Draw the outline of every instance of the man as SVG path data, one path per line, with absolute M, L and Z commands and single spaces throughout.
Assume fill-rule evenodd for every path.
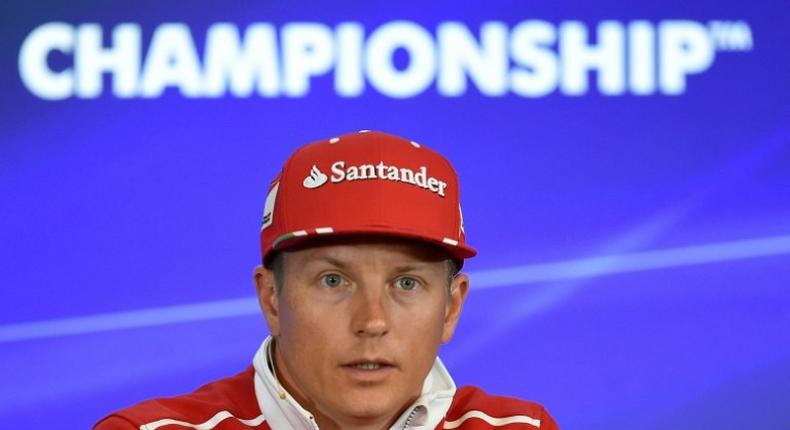
M 459 271 L 465 260 L 477 252 L 465 243 L 457 177 L 449 162 L 437 153 L 411 141 L 388 134 L 363 131 L 309 144 L 295 151 L 272 183 L 265 204 L 261 237 L 263 264 L 253 272 L 259 301 L 271 334 L 255 355 L 252 366 L 239 375 L 209 383 L 193 393 L 173 398 L 150 400 L 115 413 L 97 424 L 96 429 L 174 430 L 179 429 L 516 429 L 557 429 L 555 422 L 540 405 L 511 398 L 491 396 L 471 385 L 458 389 L 437 356 L 439 346 L 452 338 L 469 286 L 469 278 Z

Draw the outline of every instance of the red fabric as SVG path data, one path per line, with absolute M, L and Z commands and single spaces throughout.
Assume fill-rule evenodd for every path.
M 270 193 L 277 186 L 273 207 L 265 207 L 261 238 L 261 246 L 265 261 L 270 261 L 272 251 L 282 250 L 304 241 L 328 234 L 341 235 L 366 233 L 400 236 L 428 241 L 445 249 L 461 263 L 465 259 L 475 255 L 476 251 L 466 245 L 460 210 L 460 196 L 457 175 L 448 161 L 438 153 L 400 137 L 378 132 L 360 132 L 308 144 L 294 152 L 270 187 Z M 331 227 L 332 233 L 322 233 L 316 229 Z M 292 236 L 295 231 L 304 231 L 306 235 Z M 415 175 L 402 174 L 404 168 Z M 454 246 L 444 239 L 457 242 Z
M 194 424 L 203 423 L 222 411 L 228 411 L 235 417 L 246 420 L 253 419 L 261 415 L 254 389 L 254 370 L 251 365 L 247 370 L 237 375 L 207 384 L 192 393 L 176 397 L 148 400 L 131 407 L 115 412 L 95 425 L 94 430 L 139 430 L 142 425 L 167 418 Z M 474 386 L 465 386 L 458 389 L 444 421 L 437 426 L 437 430 L 444 428 L 444 423 L 457 420 L 470 411 L 480 411 L 493 418 L 501 418 L 524 415 L 541 421 L 540 430 L 558 430 L 557 425 L 545 409 L 538 404 L 509 397 L 493 396 Z M 503 430 L 526 429 L 536 430 L 534 426 L 522 422 L 496 426 L 478 418 L 468 418 L 457 428 L 463 430 L 499 429 Z M 226 418 L 211 430 L 271 430 L 266 421 L 256 426 L 248 426 L 233 418 Z M 166 425 L 158 430 L 181 430 L 190 428 L 177 425 Z
M 242 373 L 206 384 L 192 393 L 176 397 L 152 399 L 113 413 L 95 425 L 93 430 L 123 430 L 132 429 L 139 430 L 141 425 L 151 423 L 165 418 L 197 424 L 207 421 L 220 412 L 226 410 L 235 417 L 246 420 L 253 419 L 261 415 L 254 390 L 254 368 L 251 366 Z M 211 430 L 271 430 L 265 421 L 258 426 L 250 427 L 233 418 L 226 418 Z M 186 429 L 180 425 L 167 425 L 157 429 L 166 430 Z
M 463 386 L 457 390 L 444 422 L 450 422 L 458 419 L 468 412 L 475 410 L 483 412 L 490 417 L 499 418 L 522 415 L 540 420 L 540 430 L 558 430 L 557 424 L 545 409 L 539 404 L 510 397 L 489 395 L 480 388 L 473 386 Z M 522 429 L 536 429 L 533 425 L 522 423 L 515 423 L 502 426 L 493 426 L 482 420 L 475 418 L 471 418 L 464 421 L 458 429 L 467 430 L 499 429 L 503 430 Z M 436 428 L 442 430 L 443 423 Z

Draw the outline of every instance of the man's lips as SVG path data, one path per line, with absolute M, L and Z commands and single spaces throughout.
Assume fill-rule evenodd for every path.
M 366 358 L 348 361 L 341 365 L 340 368 L 344 374 L 357 383 L 368 384 L 378 384 L 386 381 L 397 372 L 398 366 L 392 361 L 380 358 Z
M 346 362 L 340 366 L 349 369 L 367 371 L 394 369 L 398 367 L 390 360 L 378 358 L 365 359 L 359 359 Z
M 397 367 L 389 363 L 374 361 L 361 361 L 359 362 L 352 362 L 345 364 L 340 367 L 342 374 L 346 375 L 353 384 L 361 384 L 364 386 L 378 385 L 390 380 L 397 373 Z

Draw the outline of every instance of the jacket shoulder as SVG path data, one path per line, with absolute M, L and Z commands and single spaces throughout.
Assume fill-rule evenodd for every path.
M 518 428 L 527 429 L 558 430 L 558 425 L 544 407 L 534 402 L 518 399 L 513 397 L 492 395 L 475 386 L 463 386 L 457 390 L 450 408 L 447 413 L 444 423 L 443 429 L 459 429 L 470 430 L 497 429 L 501 428 L 509 430 Z
M 173 397 L 151 399 L 114 412 L 100 421 L 94 426 L 93 430 L 120 430 L 133 429 L 152 430 L 168 425 L 167 429 L 188 428 L 193 429 L 195 425 L 206 424 L 206 428 L 217 429 L 268 429 L 257 403 L 254 388 L 254 370 L 251 366 L 244 371 L 236 375 L 208 383 L 191 393 Z

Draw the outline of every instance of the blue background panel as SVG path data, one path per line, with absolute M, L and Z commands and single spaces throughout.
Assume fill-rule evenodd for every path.
M 426 3 L 223 2 L 146 2 L 101 4 L 94 2 L 4 3 L 0 8 L 0 63 L 0 326 L 0 420 L 6 428 L 86 428 L 107 412 L 146 398 L 187 392 L 210 380 L 242 371 L 267 333 L 254 296 L 251 271 L 259 261 L 258 230 L 267 187 L 290 152 L 304 143 L 362 129 L 377 129 L 402 135 L 447 154 L 460 174 L 467 235 L 480 254 L 465 264 L 473 285 L 456 338 L 440 352 L 457 383 L 540 401 L 565 429 L 745 428 L 784 429 L 790 424 L 790 334 L 790 58 L 786 54 L 790 9 L 782 1 L 615 2 L 513 2 L 496 0 L 484 6 L 443 1 Z M 439 44 L 438 27 L 456 21 L 479 41 L 481 24 L 500 22 L 511 44 L 518 24 L 539 20 L 555 31 L 555 40 L 540 49 L 557 63 L 556 89 L 527 98 L 508 88 L 500 95 L 490 95 L 470 76 L 462 93 L 448 96 L 438 85 L 439 66 L 421 91 L 398 99 L 375 86 L 381 70 L 363 70 L 363 91 L 349 98 L 335 86 L 337 55 L 328 69 L 311 77 L 305 94 L 188 96 L 171 84 L 159 97 L 116 97 L 113 76 L 105 72 L 98 97 L 47 100 L 27 85 L 19 64 L 23 45 L 43 24 L 59 22 L 74 30 L 87 23 L 97 23 L 110 50 L 112 30 L 123 23 L 136 25 L 141 34 L 140 70 L 144 70 L 158 29 L 179 22 L 189 30 L 202 74 L 207 32 L 218 23 L 229 23 L 242 32 L 254 23 L 271 25 L 278 37 L 277 62 L 284 62 L 282 28 L 305 23 L 322 24 L 333 38 L 341 24 L 356 23 L 364 30 L 362 47 L 398 20 L 423 30 L 434 50 L 428 57 L 436 61 L 448 48 Z M 563 89 L 561 74 L 583 55 L 577 49 L 563 58 L 564 24 L 577 21 L 588 33 L 589 52 L 603 41 L 599 28 L 608 20 L 624 29 L 624 64 L 631 62 L 629 25 L 641 20 L 658 34 L 668 21 L 682 21 L 703 32 L 712 61 L 701 70 L 687 74 L 683 92 L 636 94 L 626 82 L 622 93 L 609 94 L 599 86 L 600 71 L 585 73 L 587 90 L 575 95 Z M 407 46 L 392 51 L 389 72 L 407 74 L 415 65 L 417 51 Z M 51 51 L 43 71 L 74 71 L 74 52 Z M 658 39 L 644 65 L 660 75 L 662 42 Z M 506 45 L 507 73 L 523 66 Z M 741 36 L 741 49 L 722 49 L 721 39 L 734 40 Z M 728 34 L 712 33 L 712 21 L 731 25 Z

